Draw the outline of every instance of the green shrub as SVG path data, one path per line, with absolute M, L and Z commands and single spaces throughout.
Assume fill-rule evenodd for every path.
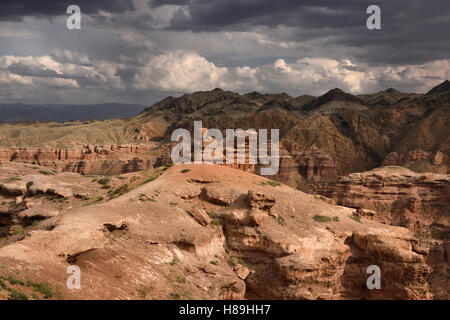
M 285 225 L 285 221 L 283 217 L 282 216 L 278 216 L 276 219 L 276 220 L 278 224 L 283 226 Z
M 192 171 L 189 169 L 185 169 L 181 170 L 181 173 L 186 173 Z
M 130 191 L 129 185 L 128 184 L 124 184 L 122 185 L 116 189 L 112 191 L 108 192 L 110 199 L 112 199 L 121 196 L 126 193 Z
M 103 178 L 97 181 L 99 184 L 105 185 L 108 185 L 110 182 L 110 178 Z
M 180 283 L 185 283 L 185 279 L 184 277 L 180 275 L 176 275 L 175 278 L 176 281 Z
M 179 262 L 181 261 L 179 259 L 175 257 L 176 258 L 172 258 L 174 259 L 169 263 L 171 266 L 174 266 Z
M 228 260 L 227 261 L 228 265 L 232 267 L 234 267 L 235 266 L 237 262 L 236 263 L 236 258 L 234 256 L 230 256 Z
M 38 172 L 44 175 L 53 175 L 53 173 L 48 171 L 42 170 L 41 170 Z
M 26 187 L 27 191 L 34 183 L 33 181 L 29 181 L 30 182 L 27 182 Z
M 210 261 L 210 264 L 214 265 L 218 265 L 218 261 Z
M 158 178 L 154 176 L 150 176 L 149 178 L 144 181 L 144 184 L 148 183 L 157 179 Z
M 317 222 L 329 222 L 333 220 L 330 217 L 321 215 L 316 215 L 312 218 Z
M 353 220 L 359 223 L 362 223 L 359 217 L 354 215 L 350 215 L 349 217 Z
M 8 292 L 9 290 L 8 300 L 28 300 L 28 296 L 25 294 L 21 292 L 14 289 L 9 289 Z
M 28 280 L 27 282 L 27 286 L 32 288 L 33 290 L 42 294 L 43 294 L 46 299 L 53 297 L 53 291 L 47 283 L 41 283 Z
M 334 216 L 333 219 L 334 220 L 332 221 L 339 222 L 339 217 L 338 216 Z
M 9 275 L 6 279 L 11 285 L 25 285 L 23 281 L 15 279 L 13 276 Z

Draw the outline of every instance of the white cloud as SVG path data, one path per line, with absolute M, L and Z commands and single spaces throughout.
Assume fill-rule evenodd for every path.
M 439 60 L 419 65 L 391 66 L 381 66 L 371 67 L 367 64 L 344 59 L 314 58 L 306 57 L 289 62 L 282 58 L 274 59 L 273 62 L 253 67 L 247 66 L 223 67 L 193 51 L 168 51 L 163 54 L 147 55 L 139 59 L 139 63 L 132 65 L 125 63 L 113 63 L 102 60 L 91 60 L 88 56 L 65 50 L 61 51 L 55 50 L 52 55 L 34 56 L 0 56 L 0 86 L 5 94 L 0 94 L 3 98 L 35 96 L 41 97 L 65 94 L 70 90 L 71 96 L 83 97 L 87 91 L 95 92 L 106 101 L 113 94 L 117 96 L 131 92 L 155 92 L 171 94 L 207 90 L 211 90 L 217 87 L 242 93 L 256 90 L 262 92 L 286 92 L 293 96 L 304 94 L 320 95 L 332 88 L 338 87 L 345 91 L 356 94 L 373 92 L 391 87 L 404 91 L 424 92 L 444 80 L 450 78 L 450 60 Z M 118 74 L 129 75 L 123 80 Z
M 226 80 L 227 68 L 217 66 L 203 57 L 194 52 L 181 51 L 177 51 L 155 56 L 148 57 L 145 66 L 141 68 L 134 78 L 134 87 L 141 90 L 152 89 L 167 91 L 185 91 L 208 90 L 222 86 L 227 86 Z

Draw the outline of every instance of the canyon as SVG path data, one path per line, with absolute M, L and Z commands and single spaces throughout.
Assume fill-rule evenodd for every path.
M 450 220 L 449 131 L 450 90 L 447 81 L 424 94 L 404 93 L 390 89 L 373 94 L 354 96 L 335 88 L 320 97 L 304 96 L 293 98 L 285 94 L 262 94 L 255 92 L 243 95 L 219 89 L 166 98 L 132 118 L 101 121 L 78 121 L 63 123 L 34 123 L 0 124 L 0 262 L 1 298 L 8 298 L 12 289 L 21 290 L 31 298 L 33 286 L 8 283 L 5 270 L 14 270 L 32 281 L 43 281 L 62 297 L 80 299 L 349 299 L 450 299 Z M 204 128 L 280 129 L 279 172 L 274 176 L 260 177 L 260 164 L 205 165 L 172 165 L 170 154 L 175 143 L 169 140 L 171 133 L 179 127 L 193 133 L 193 122 L 201 118 Z M 86 278 L 82 292 L 65 289 L 65 269 L 72 264 L 79 266 Z M 370 290 L 366 287 L 367 269 L 372 264 L 381 268 L 382 290 Z

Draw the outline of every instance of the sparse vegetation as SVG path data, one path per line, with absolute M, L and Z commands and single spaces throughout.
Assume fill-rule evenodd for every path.
M 211 220 L 211 224 L 217 226 L 221 226 L 222 224 L 222 220 L 219 218 L 212 218 Z
M 53 175 L 54 173 L 48 171 L 42 170 L 41 170 L 38 172 L 44 175 Z
M 285 221 L 283 217 L 282 216 L 278 216 L 276 219 L 277 223 L 282 226 L 286 225 L 285 224 Z
M 360 218 L 357 216 L 353 215 L 349 215 L 350 218 L 355 221 L 359 223 L 362 223 Z
M 314 221 L 319 222 L 328 222 L 332 221 L 332 218 L 328 216 L 320 215 L 316 215 L 313 217 Z
M 12 288 L 8 288 L 9 293 L 8 298 L 8 300 L 28 300 L 28 296 L 24 293 Z
M 249 269 L 253 269 L 254 267 L 255 266 L 251 263 L 245 260 L 241 259 L 238 260 L 239 264 L 240 264 L 248 268 Z
M 281 182 L 272 180 L 270 180 L 266 182 L 261 182 L 261 185 L 269 185 L 273 187 L 279 187 L 283 184 Z
M 54 294 L 53 291 L 47 283 L 41 282 L 35 282 L 31 280 L 27 280 L 26 286 L 30 287 L 36 292 L 38 292 L 44 295 L 44 298 L 47 299 L 52 298 Z
M 190 169 L 184 169 L 180 171 L 182 172 L 180 173 L 187 173 L 191 171 Z
M 122 185 L 116 189 L 109 192 L 108 192 L 110 199 L 114 199 L 115 198 L 123 195 L 124 194 L 129 192 L 130 190 L 129 186 L 128 184 L 124 184 Z
M 218 261 L 210 261 L 210 264 L 214 265 L 218 265 Z
M 34 183 L 33 181 L 28 181 L 26 185 L 26 189 L 29 190 L 30 188 Z
M 13 276 L 9 275 L 8 276 L 6 279 L 11 285 L 24 285 L 26 284 L 22 281 L 14 278 Z
M 109 185 L 110 181 L 110 178 L 103 178 L 97 181 L 99 184 L 105 185 Z
M 227 262 L 230 267 L 234 267 L 237 263 L 236 258 L 234 256 L 230 256 L 228 260 L 227 261 Z
M 5 183 L 9 183 L 22 180 L 21 178 L 16 176 L 17 177 L 11 177 L 7 179 L 4 180 Z
M 149 292 L 150 291 L 154 288 L 150 286 L 147 286 L 141 285 L 139 289 L 137 289 L 138 294 L 140 299 L 146 299 Z
M 174 266 L 179 262 L 181 261 L 179 259 L 175 257 L 176 258 L 172 258 L 174 259 L 169 263 L 171 266 Z
M 185 283 L 185 278 L 182 276 L 177 274 L 176 276 L 175 274 L 175 281 L 181 283 Z
M 338 216 L 334 216 L 333 219 L 334 220 L 332 221 L 339 222 L 339 217 Z
M 144 181 L 144 184 L 148 183 L 157 179 L 158 178 L 154 176 L 150 176 L 149 178 Z

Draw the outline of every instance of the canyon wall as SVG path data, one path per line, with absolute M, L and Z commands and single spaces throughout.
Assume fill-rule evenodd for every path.
M 430 279 L 436 298 L 448 299 L 450 290 L 449 274 L 450 270 L 450 179 L 449 174 L 416 173 L 402 167 L 387 166 L 360 173 L 355 173 L 339 178 L 335 185 L 331 185 L 319 193 L 333 199 L 337 204 L 358 209 L 357 213 L 359 217 L 369 218 L 386 224 L 405 227 L 413 231 L 415 236 L 429 252 L 427 260 L 429 265 L 433 267 L 433 272 Z

